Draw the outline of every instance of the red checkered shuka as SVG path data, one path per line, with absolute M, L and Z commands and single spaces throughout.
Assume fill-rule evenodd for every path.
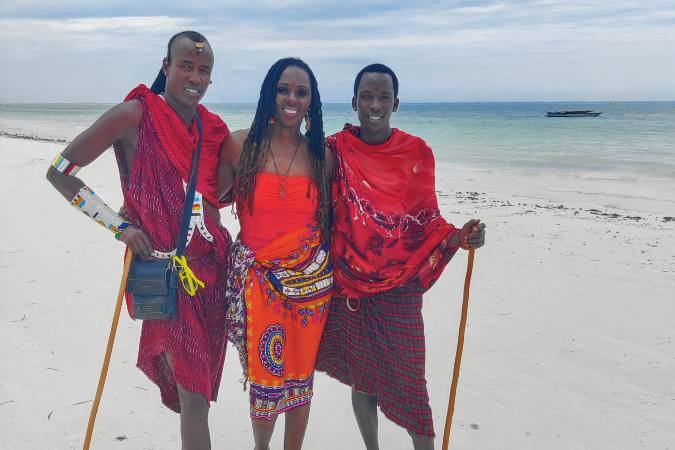
M 433 424 L 425 375 L 425 342 L 422 312 L 422 296 L 424 289 L 416 279 L 402 286 L 359 301 L 357 311 L 349 311 L 344 298 L 333 299 L 318 354 L 316 368 L 359 391 L 377 397 L 380 409 L 387 418 L 402 427 L 420 436 L 434 437 Z M 352 307 L 358 304 L 352 300 Z

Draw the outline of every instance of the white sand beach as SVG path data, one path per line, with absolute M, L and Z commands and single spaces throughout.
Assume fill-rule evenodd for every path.
M 675 449 L 675 184 L 630 184 L 579 175 L 575 178 L 501 171 L 478 171 L 438 165 L 437 187 L 443 215 L 457 226 L 476 216 L 488 224 L 487 244 L 476 255 L 468 323 L 451 444 L 452 449 L 536 449 L 559 450 Z M 109 233 L 74 210 L 43 177 L 51 158 L 64 145 L 0 137 L 0 152 L 3 156 L 0 205 L 2 224 L 0 239 L 0 448 L 9 450 L 80 449 L 98 377 L 122 269 L 122 246 Z M 158 390 L 135 366 L 140 324 L 123 313 L 91 448 L 95 450 L 180 448 L 178 416 L 161 404 Z M 427 378 L 440 449 L 451 377 L 467 254 L 460 251 L 425 298 L 424 310 L 427 341 Z M 305 448 L 332 450 L 364 448 L 351 409 L 349 388 L 318 373 Z M 210 420 L 214 449 L 252 449 L 247 394 L 242 390 L 237 353 L 229 346 L 218 402 L 212 405 Z M 116 166 L 111 151 L 79 174 L 113 208 L 122 203 Z M 380 415 L 381 449 L 410 449 L 407 434 Z M 282 449 L 283 426 L 278 423 L 272 448 Z M 237 228 L 228 209 L 221 213 L 232 234 Z

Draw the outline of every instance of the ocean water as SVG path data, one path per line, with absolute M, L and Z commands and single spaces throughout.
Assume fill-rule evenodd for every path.
M 393 126 L 423 137 L 434 150 L 438 162 L 442 164 L 493 170 L 513 169 L 532 172 L 579 173 L 637 180 L 675 181 L 675 102 L 596 102 L 585 103 L 402 103 L 392 119 Z M 0 104 L 0 135 L 50 141 L 62 146 L 89 126 L 112 105 L 106 104 Z M 206 104 L 210 109 L 221 116 L 232 130 L 249 126 L 255 111 L 255 104 Z M 327 134 L 338 131 L 344 123 L 358 121 L 349 104 L 323 104 L 324 128 Z M 557 109 L 590 109 L 604 113 L 597 118 L 547 118 L 544 113 Z

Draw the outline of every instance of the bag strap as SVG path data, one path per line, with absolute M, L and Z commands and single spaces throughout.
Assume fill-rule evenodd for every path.
M 198 174 L 198 169 L 202 138 L 202 125 L 198 109 L 195 115 L 196 126 L 198 131 L 198 143 L 191 162 L 191 170 L 186 190 L 185 201 L 183 207 L 181 226 L 176 248 L 176 256 L 181 257 L 185 251 L 187 236 L 187 232 L 192 215 L 192 208 L 194 200 Z

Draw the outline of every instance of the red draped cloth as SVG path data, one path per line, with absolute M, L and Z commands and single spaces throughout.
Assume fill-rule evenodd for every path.
M 143 320 L 139 347 L 137 365 L 160 389 L 163 404 L 180 413 L 177 384 L 190 391 L 201 394 L 209 401 L 216 400 L 225 356 L 226 335 L 225 310 L 225 276 L 230 239 L 229 233 L 208 212 L 204 217 L 204 224 L 213 238 L 212 243 L 196 231 L 186 249 L 186 256 L 195 275 L 205 283 L 205 287 L 198 289 L 196 296 L 190 298 L 183 289 L 179 289 L 177 316 L 170 320 Z M 145 231 L 157 251 L 168 252 L 175 249 L 179 232 L 185 194 L 183 183 L 187 178 L 192 155 L 197 143 L 197 132 L 194 122 L 189 128 L 184 125 L 173 110 L 159 97 L 141 85 L 127 96 L 127 100 L 135 99 L 141 102 L 142 108 L 137 147 L 131 171 L 127 170 L 124 151 L 116 145 L 115 150 L 119 168 L 126 212 L 131 222 Z M 203 136 L 197 189 L 216 206 L 215 191 L 215 175 L 221 143 L 229 132 L 222 121 L 200 105 L 198 110 L 203 124 Z M 172 356 L 172 370 L 164 355 L 168 353 Z
M 142 98 L 147 109 L 151 123 L 167 157 L 183 180 L 187 183 L 189 177 L 192 155 L 198 140 L 198 134 L 194 120 L 189 128 L 185 126 L 181 119 L 173 109 L 162 97 L 151 92 L 145 85 L 141 84 L 130 92 L 126 97 L 125 101 Z M 201 192 L 208 202 L 217 207 L 227 206 L 220 202 L 216 194 L 216 177 L 220 151 L 223 140 L 230 134 L 229 129 L 219 116 L 208 111 L 206 107 L 200 104 L 197 110 L 201 118 L 203 132 L 197 186 L 197 191 Z
M 375 145 L 366 144 L 359 137 L 359 127 L 347 124 L 343 130 L 328 138 L 328 144 L 336 155 L 337 163 L 333 186 L 334 214 L 331 254 L 333 258 L 336 291 L 343 296 L 351 298 L 364 298 L 399 287 L 418 276 L 423 289 L 429 288 L 440 275 L 456 248 L 446 248 L 447 238 L 457 230 L 440 216 L 435 189 L 435 167 L 432 151 L 422 139 L 394 128 L 387 142 Z

